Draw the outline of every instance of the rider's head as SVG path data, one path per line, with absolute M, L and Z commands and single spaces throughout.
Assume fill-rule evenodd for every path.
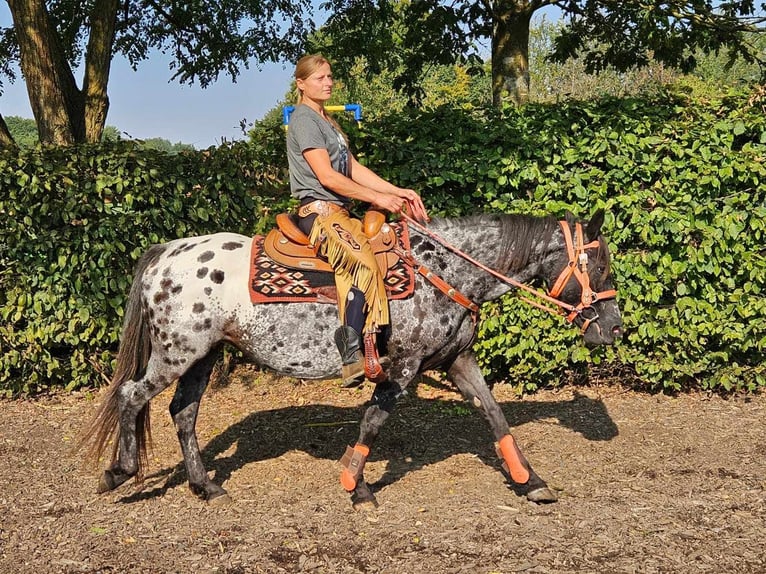
M 294 74 L 296 85 L 296 103 L 300 104 L 305 94 L 313 99 L 324 99 L 330 97 L 333 80 L 329 62 L 326 58 L 319 54 L 310 54 L 304 56 L 297 62 Z

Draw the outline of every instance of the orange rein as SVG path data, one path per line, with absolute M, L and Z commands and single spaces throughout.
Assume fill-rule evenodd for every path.
M 547 294 L 514 279 L 503 275 L 476 260 L 434 233 L 405 213 L 401 212 L 400 216 L 413 226 L 457 255 L 501 281 L 529 293 L 558 308 L 552 307 L 523 296 L 522 300 L 540 309 L 556 314 L 562 314 L 566 316 L 567 321 L 571 322 L 587 308 L 591 308 L 594 301 L 616 297 L 616 290 L 612 289 L 594 293 L 590 287 L 590 280 L 587 272 L 588 256 L 586 251 L 599 246 L 598 240 L 583 245 L 583 232 L 581 223 L 575 223 L 574 240 L 567 221 L 559 221 L 565 240 L 569 262 Z M 582 287 L 581 302 L 575 307 L 557 298 L 573 274 Z M 590 324 L 599 317 L 596 313 L 595 317 L 585 318 L 581 331 L 585 332 Z

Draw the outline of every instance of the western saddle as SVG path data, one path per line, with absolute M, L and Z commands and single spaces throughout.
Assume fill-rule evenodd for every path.
M 332 267 L 325 261 L 317 256 L 315 246 L 310 244 L 308 236 L 298 227 L 293 215 L 286 213 L 280 213 L 276 218 L 277 226 L 268 233 L 264 242 L 264 251 L 272 259 L 285 267 L 310 271 L 320 271 L 333 272 Z M 368 238 L 374 253 L 381 273 L 385 276 L 388 269 L 398 261 L 399 256 L 395 251 L 398 241 L 396 233 L 392 226 L 386 222 L 386 217 L 381 211 L 370 210 L 365 213 L 362 223 L 364 233 Z

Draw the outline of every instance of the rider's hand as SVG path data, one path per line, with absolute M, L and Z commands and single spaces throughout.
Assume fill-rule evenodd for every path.
M 388 211 L 392 213 L 399 213 L 405 204 L 405 200 L 395 195 L 386 193 L 380 193 L 379 191 L 371 202 L 374 207 Z
M 404 207 L 405 212 L 417 221 L 421 223 L 426 223 L 430 221 L 430 219 L 427 214 L 426 209 L 419 195 L 413 189 L 397 188 L 397 195 L 406 201 L 406 205 Z

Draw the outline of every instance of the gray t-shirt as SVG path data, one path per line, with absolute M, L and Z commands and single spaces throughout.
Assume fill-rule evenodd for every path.
M 322 186 L 303 155 L 305 150 L 322 148 L 328 151 L 332 167 L 337 172 L 350 177 L 349 150 L 342 135 L 328 122 L 307 105 L 298 105 L 291 115 L 287 136 L 287 154 L 289 166 L 291 194 L 298 199 L 310 198 L 328 200 L 337 203 L 349 203 L 348 199 Z

